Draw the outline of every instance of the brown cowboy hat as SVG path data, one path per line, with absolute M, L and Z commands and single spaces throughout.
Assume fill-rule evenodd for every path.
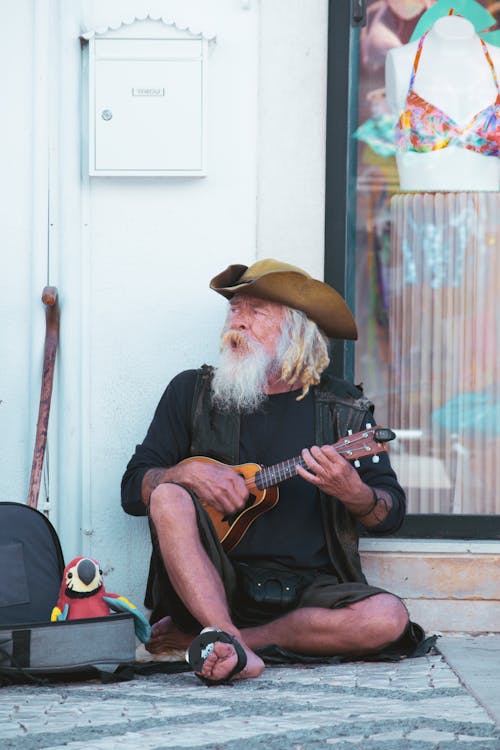
M 338 339 L 357 339 L 357 328 L 351 312 L 346 303 L 339 293 L 327 284 L 315 279 L 298 267 L 273 259 L 262 259 L 248 267 L 240 264 L 231 265 L 212 279 L 209 287 L 230 300 L 234 294 L 248 295 L 279 303 L 302 311 L 322 329 L 328 336 Z

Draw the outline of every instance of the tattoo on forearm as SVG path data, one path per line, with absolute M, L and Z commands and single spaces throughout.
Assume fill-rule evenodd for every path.
M 142 485 L 142 499 L 146 506 L 149 502 L 151 494 L 157 486 L 165 481 L 165 468 L 154 468 L 147 471 L 143 478 Z

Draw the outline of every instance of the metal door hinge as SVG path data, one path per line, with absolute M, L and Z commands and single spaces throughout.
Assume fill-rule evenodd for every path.
M 366 25 L 366 0 L 351 0 L 351 22 L 353 27 L 360 27 Z

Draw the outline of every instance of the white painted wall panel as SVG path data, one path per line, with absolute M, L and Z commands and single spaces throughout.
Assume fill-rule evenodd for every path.
M 7 14 L 3 13 L 0 49 L 0 68 L 3 72 L 0 107 L 2 166 L 0 173 L 0 221 L 2 270 L 0 277 L 0 501 L 24 502 L 27 497 L 35 419 L 33 409 L 39 394 L 40 385 L 32 382 L 35 373 L 40 372 L 41 360 L 43 311 L 38 325 L 32 328 L 32 308 L 37 307 L 43 287 L 38 289 L 38 300 L 34 299 L 32 292 L 39 278 L 40 265 L 32 263 L 33 196 L 32 192 L 33 166 L 33 37 L 33 24 L 32 3 L 27 0 L 19 0 Z
M 260 257 L 278 257 L 304 267 L 318 278 L 323 278 L 324 264 L 324 190 L 326 123 L 326 59 L 328 28 L 328 2 L 324 0 L 265 0 L 261 4 L 259 32 L 259 54 L 261 70 L 259 93 L 259 190 L 258 252 Z

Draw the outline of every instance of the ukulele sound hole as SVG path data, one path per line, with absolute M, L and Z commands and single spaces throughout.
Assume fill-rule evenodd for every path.
M 257 496 L 250 494 L 246 504 L 245 507 L 245 509 L 252 507 L 255 502 Z
M 221 520 L 231 526 L 243 512 L 252 507 L 256 500 L 256 496 L 251 494 L 250 494 L 246 504 L 242 510 L 235 513 L 231 515 L 225 515 Z

